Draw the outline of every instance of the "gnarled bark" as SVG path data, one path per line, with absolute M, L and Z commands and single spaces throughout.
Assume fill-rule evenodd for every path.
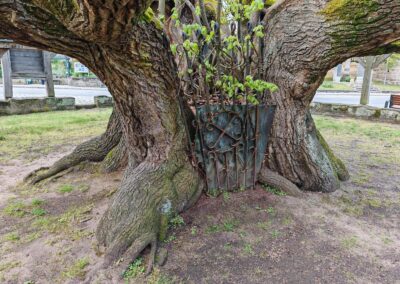
M 125 168 L 128 164 L 128 156 L 126 147 L 125 142 L 123 138 L 121 138 L 119 142 L 107 155 L 104 159 L 102 163 L 102 168 L 107 172 L 112 172 Z
M 124 133 L 129 159 L 129 163 L 120 188 L 98 226 L 97 235 L 99 242 L 107 247 L 106 264 L 110 264 L 126 251 L 134 257 L 147 245 L 155 245 L 159 235 L 163 233 L 163 220 L 185 208 L 200 190 L 198 176 L 188 160 L 186 150 L 188 142 L 177 98 L 179 80 L 176 73 L 176 68 L 172 55 L 165 45 L 165 39 L 160 31 L 153 27 L 138 24 L 132 32 L 131 37 L 132 43 L 128 46 L 121 46 L 120 49 L 105 52 L 105 56 L 101 59 L 103 63 L 111 72 L 100 74 L 114 92 L 116 106 L 122 118 Z M 143 160 L 137 167 L 135 163 L 139 160 Z M 126 64 L 127 55 L 131 64 Z
M 201 185 L 197 174 L 188 159 L 186 149 L 188 143 L 177 97 L 179 83 L 175 64 L 166 39 L 162 36 L 162 31 L 134 16 L 137 11 L 127 14 L 118 12 L 119 5 L 138 4 L 138 1 L 123 1 L 104 7 L 110 14 L 102 15 L 102 4 L 98 2 L 89 4 L 80 0 L 74 1 L 80 5 L 94 5 L 93 9 L 86 7 L 93 14 L 86 20 L 86 15 L 66 17 L 61 15 L 62 5 L 54 5 L 49 2 L 37 4 L 26 1 L 0 1 L 0 36 L 12 39 L 19 43 L 70 55 L 78 59 L 92 70 L 108 87 L 114 98 L 116 111 L 119 115 L 128 158 L 128 165 L 120 188 L 98 226 L 97 235 L 99 242 L 106 247 L 105 265 L 108 265 L 126 253 L 125 260 L 138 255 L 149 243 L 154 251 L 158 236 L 163 234 L 168 218 L 190 206 L 199 196 Z M 92 30 L 93 34 L 86 36 L 85 24 L 91 27 L 97 23 L 107 25 L 104 29 Z M 119 33 L 122 23 L 132 23 L 132 27 Z M 109 15 L 114 16 L 113 21 L 108 21 Z
M 264 79 L 278 85 L 281 90 L 270 98 L 269 102 L 277 105 L 274 124 L 269 145 L 266 166 L 282 175 L 303 190 L 330 192 L 339 187 L 339 179 L 348 179 L 348 174 L 342 162 L 334 156 L 326 143 L 321 144 L 322 136 L 317 134 L 312 118 L 308 113 L 308 107 L 328 70 L 349 58 L 361 55 L 386 53 L 388 49 L 393 50 L 394 42 L 400 38 L 400 5 L 398 1 L 385 0 L 375 1 L 370 5 L 363 2 L 350 0 L 342 1 L 313 0 L 307 1 L 285 0 L 279 1 L 268 10 L 265 17 L 265 32 Z

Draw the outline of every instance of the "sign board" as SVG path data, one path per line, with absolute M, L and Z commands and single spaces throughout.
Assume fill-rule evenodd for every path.
M 74 72 L 77 73 L 89 73 L 89 69 L 84 65 L 79 62 L 75 62 L 74 65 Z
M 0 49 L 1 67 L 3 72 L 4 96 L 7 100 L 13 97 L 12 78 L 30 78 L 43 80 L 46 84 L 47 97 L 55 97 L 51 63 L 51 59 L 53 55 L 51 53 L 31 48 L 15 45 L 10 41 L 0 39 Z
M 25 77 L 43 79 L 46 77 L 44 66 L 43 52 L 39 50 L 29 49 L 23 49 L 11 48 L 10 51 L 11 68 L 12 72 L 12 78 L 27 78 Z

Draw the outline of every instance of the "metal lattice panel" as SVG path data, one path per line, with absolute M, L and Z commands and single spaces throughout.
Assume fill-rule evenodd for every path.
M 207 105 L 196 108 L 196 117 L 198 128 L 196 139 L 196 156 L 199 163 L 204 170 L 206 175 L 208 189 L 209 193 L 215 195 L 221 192 L 254 187 L 257 180 L 257 176 L 261 168 L 268 142 L 268 137 L 272 124 L 275 111 L 275 107 L 262 105 L 255 106 L 249 105 Z

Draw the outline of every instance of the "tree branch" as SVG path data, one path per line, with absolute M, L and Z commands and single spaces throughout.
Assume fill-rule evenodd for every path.
M 17 43 L 42 49 L 70 55 L 77 58 L 85 49 L 87 42 L 68 30 L 55 16 L 39 7 L 20 1 L 0 0 L 0 38 L 4 38 L 11 39 Z
M 390 54 L 386 54 L 382 55 L 379 55 L 375 56 L 375 60 L 372 67 L 374 69 L 378 67 L 384 62 L 392 55 Z
M 22 22 L 25 30 L 28 24 L 42 23 L 40 26 L 35 25 L 35 29 L 29 29 L 35 34 L 46 31 L 57 32 L 61 35 L 66 34 L 71 34 L 86 41 L 95 43 L 112 44 L 113 42 L 122 40 L 124 35 L 132 29 L 133 20 L 141 16 L 151 3 L 149 0 L 116 0 L 112 1 L 90 0 L 54 0 L 50 1 L 34 0 L 17 0 L 13 1 L 9 0 L 0 0 L 0 24 L 6 23 L 8 25 L 13 24 L 13 28 L 18 28 Z
M 386 0 L 372 1 L 374 5 L 368 5 L 364 1 L 350 0 L 337 1 L 321 0 L 303 1 L 287 0 L 278 2 L 269 9 L 265 18 L 265 45 L 264 67 L 267 81 L 280 84 L 280 88 L 287 92 L 291 93 L 294 98 L 304 99 L 306 104 L 311 100 L 327 71 L 349 58 L 361 56 L 377 55 L 377 51 L 400 39 L 400 1 Z M 386 49 L 378 54 L 388 53 Z M 287 81 L 287 85 L 281 83 Z
M 190 9 L 194 20 L 197 24 L 202 25 L 202 23 L 200 17 L 196 14 L 196 10 L 193 4 L 188 0 L 184 0 L 185 3 L 188 8 Z
M 372 51 L 375 55 L 387 54 L 396 53 L 400 53 L 400 41 L 397 41 L 378 48 Z

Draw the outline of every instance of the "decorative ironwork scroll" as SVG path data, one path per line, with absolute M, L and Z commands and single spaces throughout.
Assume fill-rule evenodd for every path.
M 268 142 L 268 137 L 272 124 L 275 111 L 275 106 L 271 106 L 259 105 L 255 106 L 247 105 L 206 105 L 197 107 L 196 114 L 197 126 L 198 130 L 196 135 L 195 146 L 196 157 L 198 162 L 205 172 L 206 176 L 208 192 L 212 195 L 217 195 L 224 191 L 231 191 L 241 189 L 254 188 L 258 174 L 261 168 Z

